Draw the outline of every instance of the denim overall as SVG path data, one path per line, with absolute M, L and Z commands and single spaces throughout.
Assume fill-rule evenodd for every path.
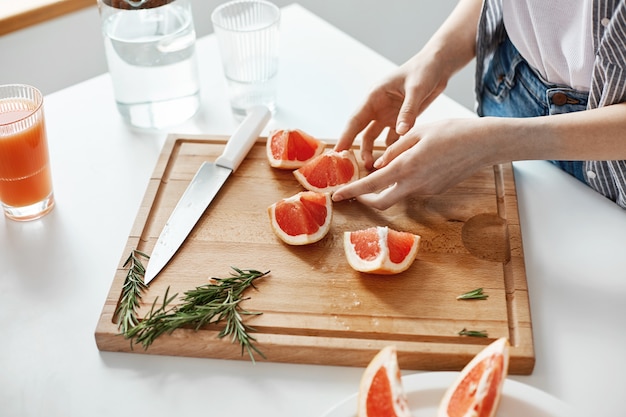
M 528 64 L 513 45 L 508 37 L 497 49 L 484 78 L 484 88 L 479 97 L 482 110 L 480 116 L 513 117 L 536 117 L 581 111 L 587 109 L 588 92 L 580 92 L 571 88 L 549 83 L 542 79 Z M 584 161 L 550 161 L 582 182 L 586 182 L 583 170 Z

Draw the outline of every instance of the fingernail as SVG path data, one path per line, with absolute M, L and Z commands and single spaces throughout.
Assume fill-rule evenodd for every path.
M 377 169 L 381 167 L 382 167 L 383 163 L 382 158 L 378 158 L 373 164 L 373 167 Z
M 399 122 L 396 127 L 396 132 L 400 134 L 404 133 L 409 130 L 408 129 L 409 125 L 405 122 Z

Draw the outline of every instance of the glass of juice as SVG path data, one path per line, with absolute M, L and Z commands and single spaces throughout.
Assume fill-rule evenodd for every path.
M 47 141 L 43 109 L 43 97 L 39 90 L 31 86 L 14 84 L 15 85 L 0 85 L 0 203 L 6 216 L 11 219 L 21 221 L 37 219 L 50 211 L 54 207 L 54 202 Z

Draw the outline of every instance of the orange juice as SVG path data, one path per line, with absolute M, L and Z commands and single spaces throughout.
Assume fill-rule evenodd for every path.
M 0 99 L 0 201 L 4 206 L 17 207 L 24 207 L 36 204 L 50 197 L 52 193 L 52 184 L 50 172 L 47 142 L 42 105 L 40 96 L 38 102 L 18 97 Z

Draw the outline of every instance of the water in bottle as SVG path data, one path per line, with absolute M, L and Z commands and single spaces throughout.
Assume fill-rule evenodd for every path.
M 200 105 L 200 96 L 195 44 L 196 37 L 190 5 L 187 0 L 177 0 L 168 2 L 161 1 L 159 6 L 134 9 L 120 9 L 101 4 L 101 11 L 106 54 L 117 106 L 121 114 L 131 125 L 148 128 L 159 128 L 180 123 L 194 115 Z M 146 3 L 149 7 L 150 1 L 128 2 L 137 4 Z

